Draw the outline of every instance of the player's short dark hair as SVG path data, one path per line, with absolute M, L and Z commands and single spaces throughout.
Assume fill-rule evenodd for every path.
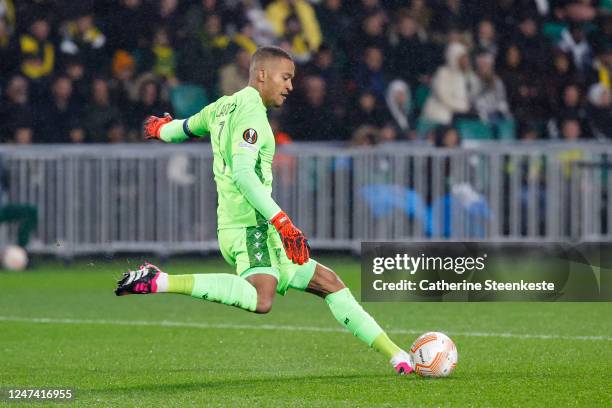
M 293 62 L 293 57 L 288 52 L 281 48 L 276 46 L 265 46 L 258 48 L 252 57 L 252 66 L 266 59 L 271 58 L 282 58 L 287 59 Z

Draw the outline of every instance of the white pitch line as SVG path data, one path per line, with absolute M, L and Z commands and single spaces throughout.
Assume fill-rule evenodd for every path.
M 218 324 L 190 322 L 179 322 L 162 320 L 160 321 L 151 321 L 135 320 L 131 321 L 123 320 L 110 320 L 43 318 L 34 318 L 10 316 L 0 316 L 0 321 L 51 324 L 65 324 L 135 326 L 191 328 L 206 329 L 264 330 L 287 331 L 326 332 L 336 332 L 345 333 L 346 329 L 338 328 L 307 326 L 278 325 L 266 324 L 257 325 L 247 324 Z M 564 340 L 607 341 L 612 341 L 612 337 L 604 336 L 578 336 L 535 334 L 501 333 L 473 332 L 463 332 L 445 331 L 448 335 L 471 337 L 493 337 L 523 339 Z M 399 334 L 422 334 L 427 330 L 387 329 L 385 332 Z

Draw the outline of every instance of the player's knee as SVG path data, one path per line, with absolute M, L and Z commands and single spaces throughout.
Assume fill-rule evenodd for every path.
M 328 275 L 327 284 L 327 288 L 330 293 L 333 293 L 343 289 L 346 287 L 345 285 L 340 278 L 332 269 L 328 269 L 330 273 Z
M 341 282 L 337 282 L 339 283 L 335 283 L 329 286 L 327 289 L 328 294 L 337 292 L 341 290 L 346 288 L 346 286 Z
M 277 278 L 273 276 L 265 274 L 256 274 L 248 277 L 247 279 L 255 288 L 257 292 L 257 303 L 255 313 L 265 314 L 271 311 L 274 297 L 276 292 Z
M 307 291 L 315 294 L 323 298 L 332 293 L 338 292 L 346 287 L 338 275 L 331 269 L 319 264 L 315 270 L 315 274 L 308 287 Z
M 256 308 L 255 313 L 261 314 L 265 314 L 270 312 L 272 308 L 273 302 L 273 298 L 263 297 L 259 296 L 258 299 Z

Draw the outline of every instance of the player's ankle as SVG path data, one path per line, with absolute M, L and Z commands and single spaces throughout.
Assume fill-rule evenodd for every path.
M 168 274 L 163 272 L 158 272 L 152 282 L 151 287 L 151 293 L 163 293 L 168 292 Z
M 399 374 L 411 374 L 414 370 L 414 364 L 410 355 L 404 350 L 401 350 L 391 357 L 390 363 Z

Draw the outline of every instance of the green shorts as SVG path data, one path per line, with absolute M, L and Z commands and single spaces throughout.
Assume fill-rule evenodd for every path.
M 274 275 L 278 279 L 277 293 L 284 295 L 289 287 L 304 291 L 314 274 L 316 263 L 312 258 L 304 265 L 297 265 L 287 258 L 280 236 L 274 227 L 266 222 L 257 226 L 241 228 L 218 229 L 218 238 L 221 252 L 225 260 L 231 265 L 235 267 L 238 275 L 245 278 L 256 273 L 266 273 Z M 252 268 L 266 268 L 257 270 Z

